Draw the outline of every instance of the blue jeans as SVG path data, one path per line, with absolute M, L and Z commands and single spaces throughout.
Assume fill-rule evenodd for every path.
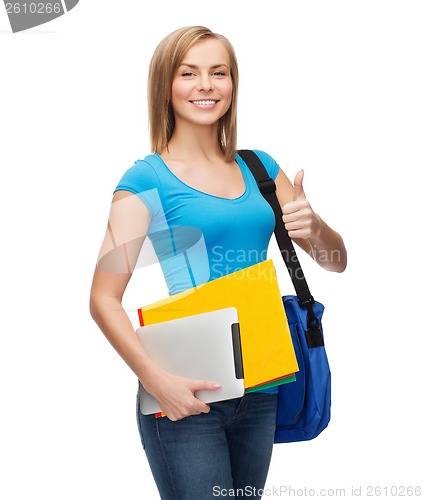
M 210 412 L 184 418 L 174 422 L 165 417 L 157 418 L 153 415 L 142 415 L 139 408 L 139 395 L 137 395 L 137 419 L 141 440 L 162 500 L 206 500 L 227 497 L 261 498 L 259 490 L 264 487 L 270 463 L 275 429 L 277 394 L 249 393 L 240 398 L 210 404 Z

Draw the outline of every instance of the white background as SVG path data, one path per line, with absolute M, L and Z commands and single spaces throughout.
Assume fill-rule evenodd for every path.
M 364 497 L 368 486 L 421 486 L 421 402 L 422 293 L 415 285 L 422 279 L 419 237 L 421 232 L 420 183 L 423 128 L 423 8 L 420 1 L 360 0 L 283 1 L 217 0 L 205 3 L 190 0 L 150 2 L 83 0 L 72 11 L 50 23 L 13 35 L 3 8 L 0 17 L 1 294 L 0 382 L 1 386 L 0 440 L 1 468 L 0 497 L 7 500 L 39 498 L 45 500 L 158 498 L 138 436 L 135 418 L 136 378 L 103 337 L 88 311 L 89 291 L 97 255 L 106 226 L 112 192 L 124 171 L 149 152 L 146 103 L 146 72 L 154 48 L 170 31 L 189 24 L 201 24 L 227 36 L 235 47 L 240 65 L 239 147 L 263 149 L 274 157 L 292 180 L 299 168 L 305 170 L 304 189 L 315 211 L 343 235 L 349 254 L 348 270 L 342 274 L 326 273 L 303 254 L 302 262 L 313 295 L 327 306 L 324 321 L 327 350 L 333 374 L 332 424 L 313 442 L 276 446 L 266 486 L 313 490 L 360 487 Z M 136 271 L 124 299 L 129 311 L 162 297 L 165 291 L 158 265 Z M 284 294 L 292 291 L 272 242 L 270 256 L 275 258 Z

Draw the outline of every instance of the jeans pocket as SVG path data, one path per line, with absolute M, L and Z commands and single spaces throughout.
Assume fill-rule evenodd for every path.
M 145 449 L 145 443 L 142 431 L 142 427 L 141 420 L 142 416 L 140 408 L 140 394 L 138 390 L 136 398 L 136 415 L 138 431 L 140 436 L 141 442 L 143 449 Z

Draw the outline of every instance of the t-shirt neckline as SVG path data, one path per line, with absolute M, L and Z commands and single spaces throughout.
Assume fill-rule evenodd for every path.
M 202 191 L 187 184 L 183 181 L 171 170 L 163 159 L 158 153 L 153 153 L 159 160 L 172 177 L 176 179 L 179 183 L 192 190 L 202 195 L 230 202 L 238 201 L 244 198 L 248 194 L 249 188 L 247 177 L 241 164 L 242 159 L 237 152 L 235 160 L 242 174 L 245 188 L 243 193 L 239 196 L 235 198 L 228 198 L 219 196 L 209 193 Z

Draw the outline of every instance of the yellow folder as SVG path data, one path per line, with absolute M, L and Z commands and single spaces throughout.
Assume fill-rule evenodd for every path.
M 294 350 L 273 263 L 270 259 L 174 295 L 152 304 L 141 307 L 138 311 L 141 326 L 234 306 L 238 312 L 245 388 L 248 389 L 295 373 L 299 370 Z

